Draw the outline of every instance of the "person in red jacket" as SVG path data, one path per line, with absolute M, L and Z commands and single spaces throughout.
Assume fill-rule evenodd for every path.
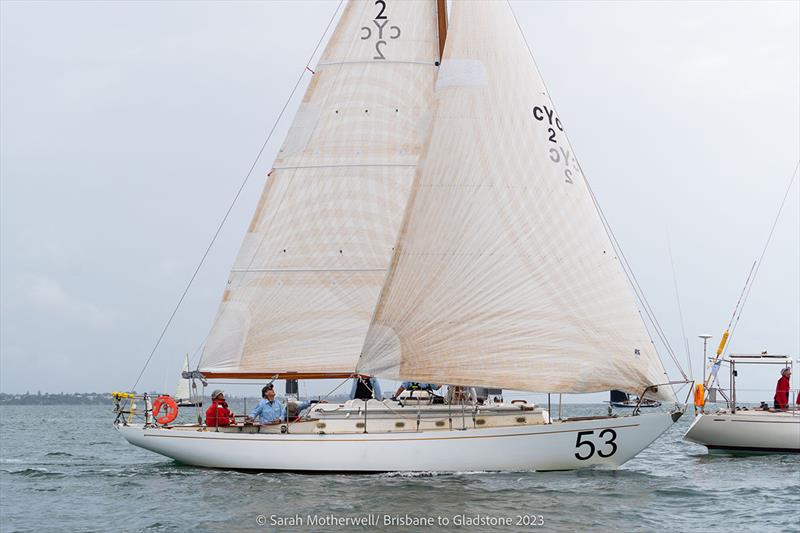
M 212 400 L 212 405 L 206 410 L 206 426 L 211 427 L 220 427 L 229 426 L 235 423 L 235 418 L 233 412 L 229 409 L 224 397 L 224 392 L 218 389 L 213 391 L 211 396 Z
M 778 381 L 776 386 L 776 390 L 774 398 L 774 408 L 780 410 L 784 410 L 788 408 L 789 401 L 790 383 L 791 369 L 787 367 L 781 371 L 781 376 Z

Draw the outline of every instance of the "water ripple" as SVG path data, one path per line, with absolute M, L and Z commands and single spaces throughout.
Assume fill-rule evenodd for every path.
M 239 472 L 188 467 L 129 445 L 110 426 L 106 407 L 64 407 L 64 427 L 81 427 L 81 431 L 42 433 L 38 427 L 21 423 L 26 419 L 41 418 L 49 408 L 36 406 L 3 411 L 4 429 L 0 434 L 0 508 L 3 531 L 51 530 L 58 516 L 58 529 L 70 531 L 217 531 L 225 533 L 254 530 L 258 514 L 300 515 L 333 514 L 344 516 L 411 514 L 431 516 L 482 515 L 511 517 L 523 514 L 544 515 L 546 530 L 594 531 L 758 531 L 762 533 L 796 531 L 800 518 L 800 456 L 775 456 L 736 458 L 706 455 L 704 448 L 680 440 L 692 417 L 685 417 L 650 447 L 618 470 L 532 473 L 439 472 L 314 476 L 296 474 Z M 604 412 L 603 406 L 570 407 L 576 415 Z M 488 530 L 464 526 L 463 531 Z M 35 513 L 31 509 L 46 509 L 48 513 Z

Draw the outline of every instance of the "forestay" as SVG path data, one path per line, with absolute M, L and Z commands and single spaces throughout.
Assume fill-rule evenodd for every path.
M 203 373 L 222 375 L 252 373 L 353 373 L 392 255 L 414 173 L 429 126 L 438 51 L 435 0 L 404 2 L 377 2 L 371 0 L 349 2 L 318 65 L 273 168 L 231 273 L 199 367 Z
M 668 379 L 639 314 L 631 290 L 594 205 L 575 156 L 507 2 L 453 1 L 447 42 L 436 89 L 433 128 L 413 189 L 392 263 L 357 369 L 381 377 L 469 385 L 501 386 L 512 389 L 577 393 L 615 389 L 637 392 Z M 675 398 L 670 387 L 661 387 L 658 396 L 667 400 Z

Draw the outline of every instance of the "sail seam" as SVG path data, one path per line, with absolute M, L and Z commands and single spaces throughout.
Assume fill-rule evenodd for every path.
M 262 268 L 258 269 L 240 268 L 232 268 L 230 272 L 245 273 L 282 272 L 384 272 L 388 269 L 382 268 L 366 268 L 362 269 L 356 268 L 349 268 L 351 269 L 344 268 L 328 269 L 324 268 L 312 269 L 276 269 Z
M 384 60 L 379 63 L 377 63 L 373 60 L 351 60 L 349 61 L 337 61 L 321 62 L 317 63 L 317 68 L 328 66 L 336 66 L 349 64 L 414 64 L 435 67 L 438 65 L 433 61 L 405 60 Z
M 342 164 L 320 165 L 310 165 L 288 166 L 278 166 L 272 168 L 275 170 L 286 170 L 309 169 L 334 168 L 368 167 L 416 167 L 416 164 L 402 164 L 380 163 L 365 163 L 361 164 Z

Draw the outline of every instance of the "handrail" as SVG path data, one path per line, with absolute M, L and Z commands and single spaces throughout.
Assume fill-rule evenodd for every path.
M 647 386 L 639 396 L 638 401 L 632 412 L 632 415 L 639 415 L 641 406 L 647 392 L 654 388 L 669 385 L 669 386 L 681 384 L 694 384 L 694 380 L 678 380 L 674 381 L 670 381 L 663 383 L 654 384 Z M 688 403 L 688 395 L 687 397 L 687 401 L 682 404 L 677 404 L 683 406 L 680 412 L 684 412 Z M 691 393 L 692 387 L 689 387 L 690 395 Z

